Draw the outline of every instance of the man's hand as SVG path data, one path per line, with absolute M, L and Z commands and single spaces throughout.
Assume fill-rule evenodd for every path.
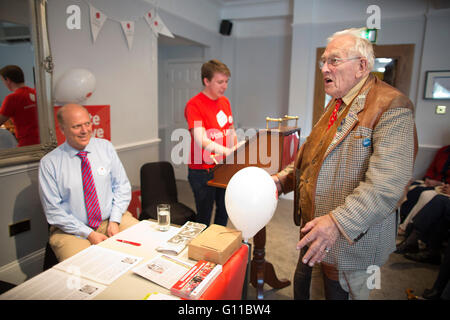
M 437 180 L 426 178 L 425 178 L 424 182 L 426 186 L 431 187 L 439 186 L 443 184 L 442 182 Z
M 447 195 L 450 195 L 450 184 L 444 184 L 442 188 L 442 192 Z
M 275 174 L 271 176 L 271 177 L 275 183 L 278 193 L 279 194 L 283 193 L 282 192 L 282 189 L 280 181 L 277 175 Z
M 113 236 L 119 232 L 119 224 L 115 222 L 110 221 L 107 228 L 107 233 L 108 237 L 112 237 Z
M 316 218 L 309 222 L 300 230 L 302 234 L 304 234 L 303 238 L 297 243 L 297 251 L 309 244 L 309 248 L 302 259 L 303 263 L 308 264 L 312 267 L 316 262 L 321 262 L 327 253 L 328 250 L 333 246 L 339 235 L 339 230 L 329 214 Z
M 89 240 L 92 245 L 98 244 L 99 243 L 109 238 L 105 235 L 101 233 L 94 231 L 92 231 L 89 235 L 87 239 Z

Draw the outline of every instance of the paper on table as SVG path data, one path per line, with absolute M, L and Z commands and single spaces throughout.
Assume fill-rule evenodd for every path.
M 159 255 L 152 259 L 151 259 L 132 270 L 133 272 L 166 288 L 169 289 L 194 265 L 185 261 L 180 260 L 166 255 Z
M 78 275 L 97 282 L 108 285 L 118 278 L 133 267 L 140 262 L 143 258 L 101 247 L 96 245 L 93 245 L 88 248 L 54 266 L 54 268 L 64 271 L 70 274 Z
M 111 238 L 114 239 L 126 239 L 127 241 L 140 242 L 147 252 L 150 252 L 154 250 L 163 243 L 167 241 L 172 237 L 178 232 L 179 228 L 171 226 L 168 231 L 162 232 L 157 229 L 157 223 L 149 221 L 144 220 L 133 226 L 124 230 Z
M 156 249 L 157 251 L 170 254 L 177 255 L 186 247 L 188 243 L 205 229 L 206 225 L 204 224 L 188 221 L 180 228 L 176 234 L 167 241 L 163 243 L 158 247 Z
M 52 268 L 38 275 L 1 295 L 0 296 L 0 300 L 45 300 L 90 300 L 107 288 L 105 286 L 77 276 Z

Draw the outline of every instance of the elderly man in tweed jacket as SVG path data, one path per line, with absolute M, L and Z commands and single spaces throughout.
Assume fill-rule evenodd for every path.
M 294 299 L 308 299 L 312 268 L 315 263 L 320 263 L 324 276 L 325 294 L 327 299 L 368 299 L 371 287 L 370 276 L 384 264 L 395 249 L 396 223 L 395 208 L 411 178 L 417 143 L 412 103 L 405 95 L 370 74 L 375 59 L 371 43 L 360 36 L 362 29 L 348 29 L 334 34 L 329 41 L 320 63 L 326 93 L 333 97 L 323 114 L 300 149 L 295 161 L 284 170 L 273 177 L 280 192 L 286 193 L 294 190 L 294 219 L 297 225 L 301 225 L 301 236 L 297 246 L 301 252 L 294 278 Z

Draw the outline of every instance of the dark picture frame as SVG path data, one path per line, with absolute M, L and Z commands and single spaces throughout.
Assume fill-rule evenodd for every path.
M 424 99 L 429 100 L 450 100 L 450 70 L 443 71 L 427 71 L 426 73 L 424 91 Z

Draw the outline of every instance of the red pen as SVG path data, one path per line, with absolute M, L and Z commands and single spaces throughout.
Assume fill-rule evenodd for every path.
M 120 242 L 133 245 L 136 246 L 141 246 L 141 244 L 136 242 L 133 242 L 125 240 L 119 239 L 115 239 L 119 242 Z

